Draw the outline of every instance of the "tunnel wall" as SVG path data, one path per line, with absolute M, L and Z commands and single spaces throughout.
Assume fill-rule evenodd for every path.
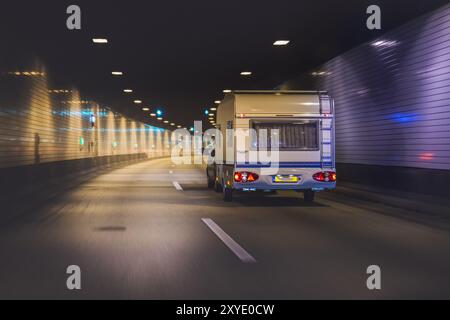
M 169 132 L 127 118 L 93 101 L 85 100 L 76 88 L 54 88 L 50 86 L 45 67 L 37 63 L 34 67 L 23 70 L 5 70 L 0 75 L 0 168 L 5 168 L 71 160 L 110 156 L 137 154 L 146 154 L 149 158 L 166 156 L 170 154 Z
M 370 42 L 355 48 L 327 62 L 321 66 L 295 79 L 288 81 L 279 87 L 283 89 L 308 89 L 327 90 L 335 100 L 336 112 L 336 155 L 341 178 L 357 182 L 372 183 L 423 192 L 446 189 L 448 192 L 448 184 L 450 165 L 450 4 L 416 19 Z

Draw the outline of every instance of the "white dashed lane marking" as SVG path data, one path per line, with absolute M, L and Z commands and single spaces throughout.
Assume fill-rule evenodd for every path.
M 179 183 L 175 181 L 174 180 L 173 184 L 176 189 L 176 190 L 180 191 L 183 191 L 183 189 Z
M 244 263 L 257 263 L 256 259 L 252 256 L 243 248 L 226 233 L 211 219 L 207 218 L 203 218 L 202 220 L 230 250 Z

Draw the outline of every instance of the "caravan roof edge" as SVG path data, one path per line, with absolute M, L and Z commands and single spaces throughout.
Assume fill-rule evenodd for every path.
M 276 93 L 285 94 L 326 94 L 329 92 L 325 91 L 304 90 L 234 90 L 230 93 L 235 94 L 278 94 Z

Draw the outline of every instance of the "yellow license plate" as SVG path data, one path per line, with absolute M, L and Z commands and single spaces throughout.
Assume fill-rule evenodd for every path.
M 273 177 L 273 182 L 276 183 L 295 183 L 299 182 L 299 178 L 298 176 L 284 175 L 278 175 Z

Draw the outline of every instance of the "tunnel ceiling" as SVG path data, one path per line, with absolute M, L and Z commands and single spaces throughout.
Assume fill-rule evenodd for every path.
M 223 98 L 223 89 L 270 89 L 286 80 L 315 67 L 354 46 L 369 40 L 447 2 L 435 0 L 423 1 L 392 0 L 386 1 L 241 1 L 144 1 L 140 0 L 108 1 L 75 1 L 82 9 L 82 31 L 69 31 L 66 27 L 66 9 L 74 1 L 18 1 L 3 3 L 0 15 L 1 35 L 1 69 L 18 69 L 36 57 L 47 66 L 54 88 L 77 86 L 85 97 L 96 100 L 137 119 L 152 124 L 159 124 L 141 107 L 164 108 L 166 119 L 187 126 L 195 119 L 204 119 L 202 109 L 214 107 L 214 101 Z M 382 32 L 369 31 L 365 26 L 367 6 L 374 3 L 382 6 Z M 287 47 L 273 47 L 273 41 L 286 38 L 292 42 Z M 108 38 L 108 45 L 94 45 L 91 40 L 97 38 Z M 122 77 L 111 77 L 111 72 L 117 70 L 125 73 Z M 254 73 L 249 77 L 241 77 L 240 72 L 249 70 Z M 122 92 L 125 88 L 133 88 L 133 95 Z M 133 103 L 136 98 L 144 102 L 139 106 Z

